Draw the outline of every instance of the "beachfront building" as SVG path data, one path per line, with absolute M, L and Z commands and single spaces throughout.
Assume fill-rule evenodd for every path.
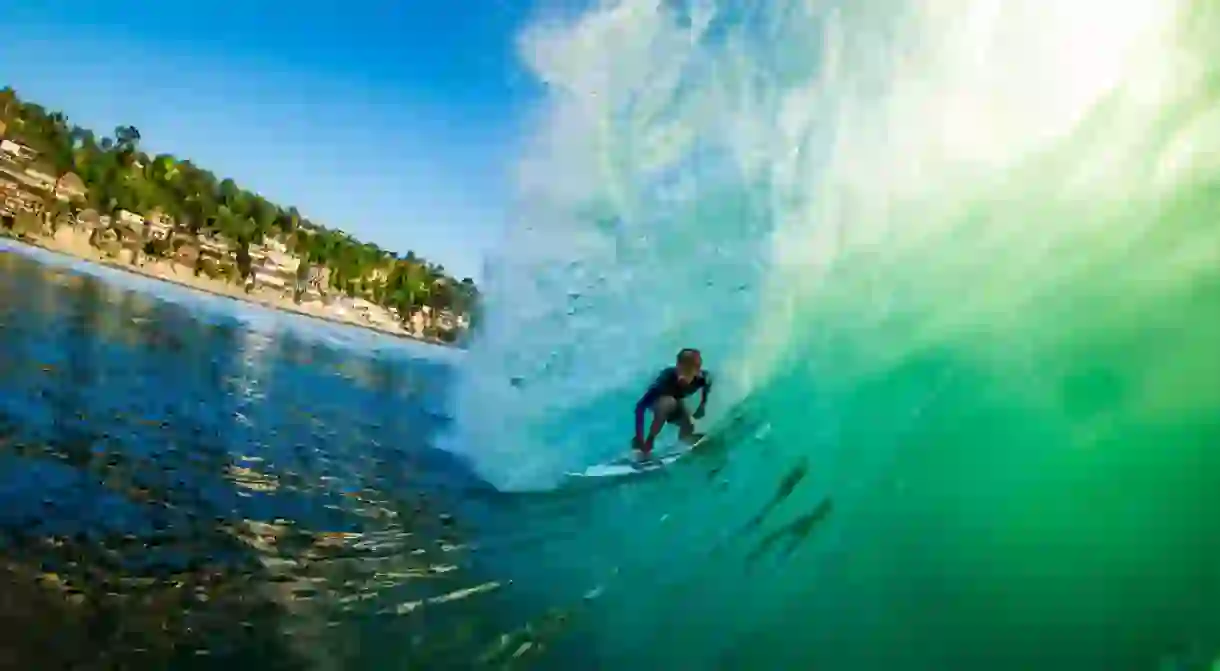
M 300 259 L 288 252 L 286 246 L 277 239 L 268 238 L 259 244 L 250 246 L 249 250 L 258 286 L 282 293 L 287 293 L 295 287 Z
M 208 274 L 214 276 L 229 264 L 232 257 L 232 250 L 227 240 L 223 238 L 209 234 L 204 234 L 197 237 L 198 250 L 197 255 L 197 263 L 209 270 Z
M 300 295 L 300 301 L 325 301 L 330 278 L 330 269 L 324 265 L 316 264 L 311 266 L 305 276 L 297 280 L 296 288 Z
M 8 163 L 0 162 L 0 180 L 16 184 L 27 190 L 49 193 L 53 187 L 55 180 L 42 172 L 28 169 Z
M 34 160 L 37 156 L 37 152 L 28 146 L 8 139 L 0 140 L 0 152 L 4 157 L 14 161 L 28 162 Z
M 143 259 L 142 253 L 145 241 L 146 225 L 144 218 L 138 214 L 127 210 L 119 210 L 111 222 L 109 233 L 113 233 L 113 240 L 106 240 L 106 244 L 102 248 L 120 261 L 136 264 L 141 263 Z
M 110 225 L 110 218 L 101 216 L 98 226 L 91 231 L 89 237 L 89 244 L 101 251 L 108 256 L 117 257 L 121 251 L 122 239 L 118 230 Z
M 49 194 L 54 194 L 57 181 L 55 176 L 47 172 L 32 167 L 25 170 L 25 174 L 38 189 Z
M 17 185 L 25 182 L 20 168 L 4 162 L 0 162 L 0 183 Z
M 27 168 L 24 172 L 27 179 L 31 186 L 38 190 L 49 194 L 54 192 L 56 183 L 55 177 L 49 174 L 33 168 Z
M 145 219 L 138 214 L 121 208 L 117 213 L 117 220 L 113 223 L 126 227 L 135 232 L 142 233 L 145 225 Z
M 19 213 L 29 213 L 37 215 L 41 214 L 44 206 L 43 199 L 24 188 L 19 184 L 0 178 L 0 212 L 8 216 L 15 216 Z
M 232 251 L 228 242 L 221 237 L 209 234 L 199 235 L 197 239 L 201 256 L 205 256 L 220 259 L 226 258 L 230 255 Z
M 150 240 L 168 240 L 173 231 L 174 227 L 174 221 L 160 209 L 155 209 L 144 218 L 145 226 L 145 235 Z
M 189 268 L 212 275 L 221 271 L 228 263 L 231 257 L 231 251 L 227 242 L 221 238 L 205 234 L 196 237 L 187 235 L 175 237 L 171 256 L 175 262 Z
M 294 276 L 271 272 L 259 268 L 254 271 L 256 284 L 259 288 L 263 288 L 279 294 L 285 294 L 289 292 L 295 280 Z
M 32 199 L 43 200 L 49 195 L 63 202 L 81 201 L 86 197 L 87 191 L 83 181 L 73 173 L 67 173 L 58 179 L 47 173 L 37 169 L 11 163 L 0 162 L 0 182 L 17 187 L 31 193 L 26 194 Z M 0 155 L 11 158 L 15 155 L 25 155 L 24 150 L 10 148 L 11 151 L 0 152 Z M 4 141 L 15 147 L 25 147 L 11 142 Z

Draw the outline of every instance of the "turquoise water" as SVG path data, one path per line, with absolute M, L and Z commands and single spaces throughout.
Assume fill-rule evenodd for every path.
M 564 486 L 562 471 L 618 456 L 628 440 L 633 396 L 680 346 L 700 346 L 720 382 L 709 422 L 733 425 L 719 454 L 593 496 L 581 529 L 547 544 L 520 572 L 542 592 L 605 588 L 582 606 L 586 652 L 604 668 L 1027 669 L 1206 668 L 1218 654 L 1220 363 L 1219 107 L 1216 93 L 1215 2 L 1213 2 L 616 2 L 540 25 L 523 38 L 522 51 L 550 92 L 530 150 L 520 163 L 518 217 L 489 273 L 490 314 L 455 393 L 457 426 L 442 444 L 469 457 L 477 473 L 507 491 L 543 491 Z
M 156 665 L 339 668 L 1094 670 L 1210 669 L 1220 655 L 1220 354 L 1220 209 L 1215 2 L 711 3 L 613 2 L 537 24 L 521 38 L 522 53 L 549 92 L 520 168 L 516 218 L 488 271 L 486 324 L 467 353 L 425 348 L 207 298 L 47 257 L 0 254 L 0 375 L 8 466 L 3 520 L 13 585 L 37 566 L 93 586 L 96 622 L 124 622 L 118 629 L 78 626 L 45 594 L 22 604 L 62 635 Z M 656 474 L 622 481 L 571 483 L 562 473 L 621 456 L 630 436 L 630 405 L 654 371 L 683 346 L 699 346 L 718 381 L 708 420 L 710 448 Z M 213 589 L 158 639 L 155 601 L 184 579 Z M 242 539 L 260 524 L 352 534 L 259 546 Z M 108 600 L 130 574 L 151 582 L 140 599 Z M 71 536 L 70 553 L 34 540 L 52 533 Z M 41 497 L 80 503 L 50 516 Z M 182 530 L 167 556 L 155 531 Z M 122 491 L 124 507 L 96 492 Z

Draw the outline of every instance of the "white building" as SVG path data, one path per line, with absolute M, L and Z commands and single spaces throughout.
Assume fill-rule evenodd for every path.
M 0 152 L 12 159 L 30 161 L 37 157 L 37 152 L 25 145 L 5 139 L 0 141 Z

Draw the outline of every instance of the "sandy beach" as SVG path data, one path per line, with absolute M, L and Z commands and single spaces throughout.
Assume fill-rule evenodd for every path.
M 171 283 L 202 292 L 260 305 L 271 309 L 294 313 L 322 320 L 443 346 L 453 346 L 446 342 L 407 330 L 392 318 L 387 311 L 374 317 L 377 321 L 363 316 L 354 310 L 342 310 L 315 300 L 295 303 L 289 295 L 266 288 L 257 288 L 247 292 L 244 286 L 203 275 L 196 275 L 193 269 L 166 259 L 143 258 L 136 264 L 110 256 L 89 243 L 87 233 L 69 226 L 61 226 L 53 236 L 37 235 L 11 238 L 14 242 L 33 246 L 93 263 Z

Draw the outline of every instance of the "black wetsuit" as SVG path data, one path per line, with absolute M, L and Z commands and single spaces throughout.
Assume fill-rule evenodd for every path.
M 691 415 L 681 400 L 705 388 L 710 391 L 711 381 L 707 371 L 702 371 L 689 381 L 685 382 L 679 378 L 676 367 L 670 367 L 663 370 L 637 403 L 636 410 L 650 409 L 659 398 L 667 396 L 675 398 L 678 402 L 674 414 L 666 419 L 671 423 L 690 423 Z

